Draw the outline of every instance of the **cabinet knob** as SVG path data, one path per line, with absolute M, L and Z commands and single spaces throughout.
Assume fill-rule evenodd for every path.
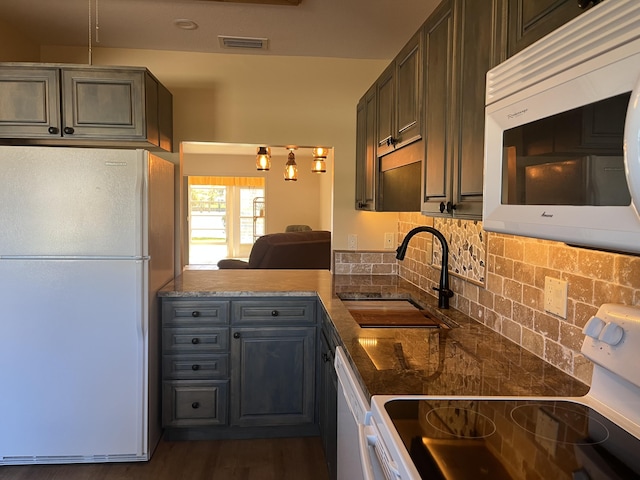
M 192 405 L 191 405 L 193 409 L 198 409 L 200 407 L 199 402 L 193 402 Z
M 73 134 L 75 130 L 71 127 L 64 127 L 63 131 L 64 133 L 65 134 L 69 134 L 67 135 Z
M 449 201 L 448 201 L 446 205 L 446 207 L 447 213 L 451 213 L 456 209 L 456 205 Z
M 398 140 L 391 136 L 392 137 L 387 138 L 386 142 L 387 144 L 387 146 L 393 146 L 395 149 L 395 147 L 398 142 Z
M 233 338 L 237 339 L 240 338 L 240 334 L 239 332 L 235 332 L 233 335 Z
M 198 317 L 200 316 L 200 312 L 198 311 L 194 311 L 191 313 L 192 317 Z
M 191 343 L 195 345 L 199 343 L 199 341 L 200 343 L 199 338 L 192 338 Z
M 193 366 L 191 367 L 193 371 L 196 371 L 200 369 L 200 365 L 196 364 L 193 364 L 195 365 L 191 365 Z
M 322 359 L 325 363 L 330 361 L 330 358 L 328 354 L 324 353 L 322 355 Z
M 275 317 L 279 315 L 279 312 L 277 310 L 273 310 L 271 313 L 271 316 Z
M 582 9 L 586 9 L 592 2 L 594 6 L 601 2 L 599 1 L 601 0 L 578 0 L 577 5 L 578 3 L 578 7 Z
M 59 129 L 56 127 L 51 126 L 51 127 L 48 128 L 48 133 L 53 135 L 57 135 L 59 133 Z
M 444 202 L 440 202 L 439 207 L 439 209 L 440 213 L 444 213 L 444 212 L 446 208 L 446 206 Z

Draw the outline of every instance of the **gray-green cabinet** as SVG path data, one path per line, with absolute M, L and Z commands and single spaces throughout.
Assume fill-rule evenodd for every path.
M 330 480 L 335 480 L 337 476 L 337 410 L 338 380 L 334 365 L 335 357 L 335 348 L 339 343 L 338 336 L 328 315 L 323 308 L 319 307 L 320 327 L 320 346 L 319 357 L 320 365 L 318 386 L 319 390 L 318 395 L 318 419 L 321 437 Z
M 229 322 L 230 302 L 206 299 L 198 300 L 187 300 L 177 299 L 163 302 L 162 309 L 162 423 L 164 427 L 186 427 L 226 425 L 228 421 L 229 363 Z
M 317 325 L 316 314 L 316 298 L 274 297 L 253 297 L 249 298 L 164 298 L 162 326 L 163 427 L 213 427 L 226 429 L 224 435 L 234 436 L 241 429 L 251 433 L 251 427 L 260 428 L 317 427 L 316 412 Z M 276 435 L 277 429 L 269 432 Z
M 126 67 L 106 67 L 48 64 L 2 63 L 0 70 L 0 143 L 11 144 L 140 147 L 172 151 L 172 95 L 146 68 Z
M 233 313 L 231 337 L 231 424 L 238 426 L 273 426 L 311 424 L 315 422 L 315 405 L 316 299 L 300 300 L 275 297 L 236 301 L 232 302 Z
M 425 112 L 425 151 L 422 184 L 421 212 L 427 215 L 480 219 L 482 214 L 483 165 L 484 161 L 484 128 L 485 80 L 486 72 L 504 58 L 504 19 L 506 15 L 506 6 L 503 0 L 445 0 L 424 24 Z
M 316 327 L 273 326 L 235 327 L 232 331 L 231 358 L 231 424 L 239 426 L 277 426 L 293 424 L 313 423 L 315 419 L 315 345 Z

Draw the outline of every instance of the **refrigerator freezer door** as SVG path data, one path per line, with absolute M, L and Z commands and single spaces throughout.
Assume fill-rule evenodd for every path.
M 147 335 L 145 290 L 147 262 L 138 260 L 0 260 L 0 304 L 2 308 L 2 331 L 0 338 L 0 464 L 57 463 L 146 460 L 148 455 L 147 436 Z
M 144 210 L 143 195 L 146 187 L 147 153 L 142 150 L 127 150 L 0 146 L 0 225 L 5 226 L 0 244 L 0 256 L 106 256 L 143 257 Z

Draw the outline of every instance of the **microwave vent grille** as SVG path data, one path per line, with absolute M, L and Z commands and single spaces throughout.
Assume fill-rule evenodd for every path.
M 488 72 L 487 77 L 486 104 L 488 105 L 513 94 L 529 86 L 537 84 L 555 75 L 584 63 L 606 52 L 636 41 L 640 42 L 640 0 L 620 0 L 601 3 L 533 44 Z M 625 56 L 624 49 L 620 49 L 620 55 Z

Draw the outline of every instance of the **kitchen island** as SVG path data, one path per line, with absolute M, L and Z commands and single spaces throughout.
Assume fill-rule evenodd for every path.
M 397 276 L 334 275 L 324 270 L 186 270 L 158 292 L 162 299 L 180 298 L 207 299 L 266 297 L 318 299 L 318 309 L 324 309 L 359 378 L 362 387 L 367 395 L 456 395 L 581 396 L 587 393 L 588 386 L 544 361 L 498 333 L 454 309 L 438 310 L 436 298 Z M 360 328 L 340 298 L 410 298 L 449 324 L 453 328 Z

